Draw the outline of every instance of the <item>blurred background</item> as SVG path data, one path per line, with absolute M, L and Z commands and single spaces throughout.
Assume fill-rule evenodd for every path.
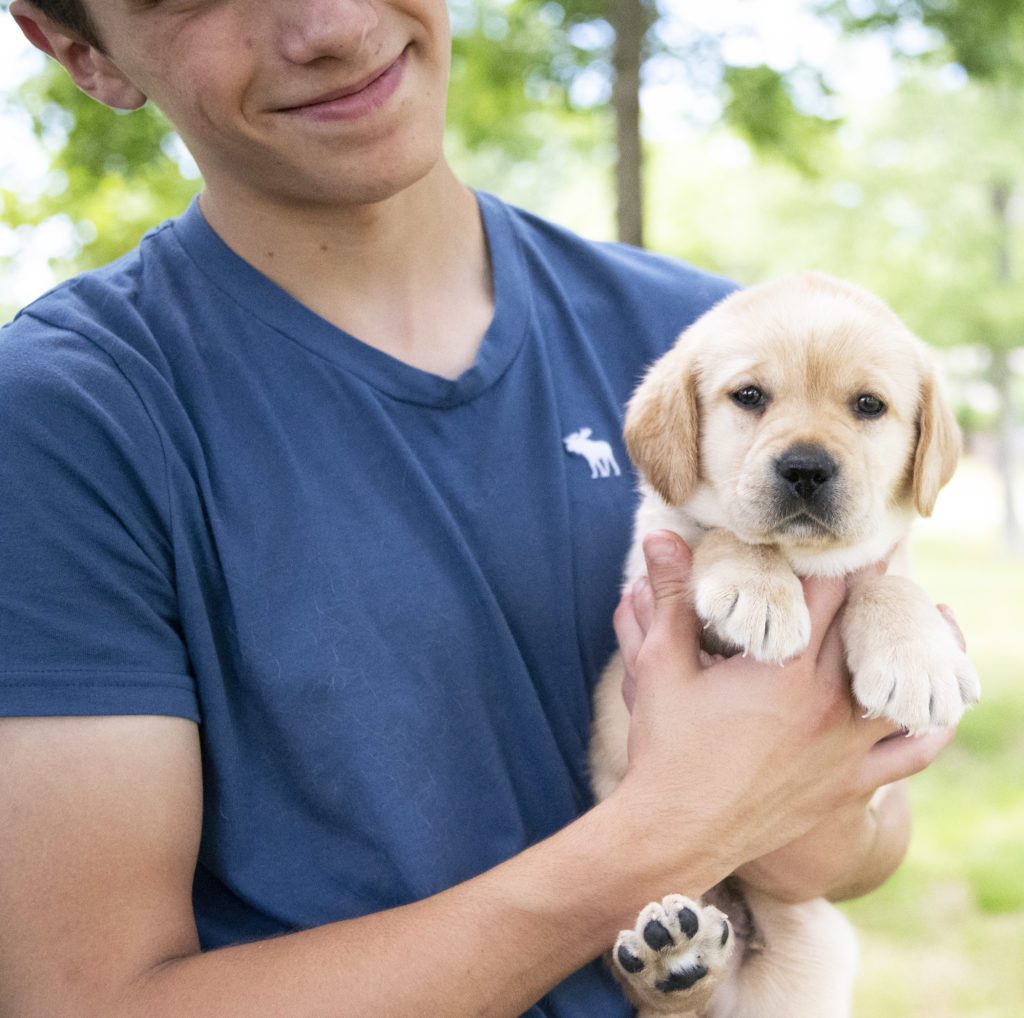
M 963 723 L 957 743 L 929 771 L 913 780 L 917 830 L 907 863 L 883 889 L 845 908 L 861 932 L 863 959 L 855 1014 L 860 1018 L 1017 1018 L 1024 1013 L 1024 674 L 1024 547 L 1020 519 L 1024 485 L 1024 6 L 1012 0 L 724 0 L 449 0 L 455 43 L 447 145 L 453 163 L 466 181 L 594 237 L 645 245 L 748 283 L 791 271 L 814 267 L 852 278 L 880 293 L 934 347 L 966 438 L 966 458 L 931 518 L 918 528 L 915 549 L 917 574 L 934 598 L 954 606 L 982 677 L 985 698 Z M 145 229 L 182 209 L 202 184 L 187 152 L 156 110 L 119 115 L 90 102 L 24 42 L 9 15 L 0 12 L 0 322 L 65 275 L 109 261 L 134 244 Z

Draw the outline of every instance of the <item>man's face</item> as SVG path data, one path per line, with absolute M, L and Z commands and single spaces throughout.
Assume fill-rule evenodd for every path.
M 210 190 L 241 187 L 255 197 L 283 203 L 361 203 L 385 198 L 422 177 L 440 158 L 450 46 L 445 0 L 86 0 L 112 63 L 172 121 L 200 166 Z

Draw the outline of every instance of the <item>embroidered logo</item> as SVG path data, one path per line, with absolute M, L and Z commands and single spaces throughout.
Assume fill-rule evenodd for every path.
M 591 439 L 592 429 L 583 428 L 563 438 L 563 442 L 567 452 L 584 457 L 591 469 L 591 478 L 619 476 L 621 472 L 609 443 L 605 441 Z

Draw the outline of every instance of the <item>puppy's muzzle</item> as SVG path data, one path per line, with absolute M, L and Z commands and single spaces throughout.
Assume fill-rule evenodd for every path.
M 834 493 L 834 481 L 838 473 L 838 464 L 823 447 L 812 444 L 794 445 L 775 460 L 778 494 L 790 510 L 826 510 L 830 508 Z

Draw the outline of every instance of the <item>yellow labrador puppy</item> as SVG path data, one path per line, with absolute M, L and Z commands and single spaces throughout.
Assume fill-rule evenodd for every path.
M 714 652 L 742 652 L 763 661 L 782 662 L 806 649 L 811 627 L 799 577 L 844 575 L 894 552 L 889 575 L 865 580 L 852 590 L 843 616 L 842 633 L 855 696 L 869 715 L 885 715 L 910 732 L 954 724 L 979 695 L 978 676 L 922 590 L 899 574 L 909 526 L 916 514 L 927 516 L 957 464 L 959 431 L 939 392 L 927 349 L 879 299 L 851 284 L 815 272 L 734 293 L 691 326 L 647 374 L 627 408 L 626 445 L 644 480 L 624 582 L 630 587 L 645 571 L 641 542 L 650 530 L 673 529 L 693 547 L 692 594 Z M 848 1015 L 856 960 L 854 935 L 838 912 L 821 899 L 795 905 L 774 901 L 732 877 L 697 903 L 674 894 L 643 909 L 633 930 L 623 931 L 612 953 L 612 965 L 642 1017 L 697 1014 L 701 1018 L 838 1018 Z M 618 655 L 609 665 L 596 692 L 591 767 L 596 794 L 606 797 L 625 774 L 628 717 L 621 693 L 623 670 Z

